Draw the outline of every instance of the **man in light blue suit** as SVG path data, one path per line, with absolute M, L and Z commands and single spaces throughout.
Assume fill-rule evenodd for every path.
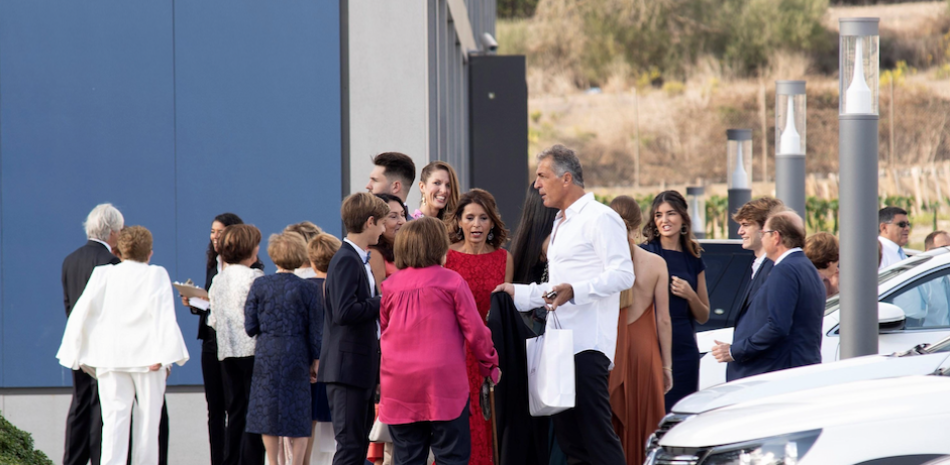
M 825 299 L 825 288 L 814 266 L 802 251 L 805 239 L 803 220 L 791 210 L 770 214 L 762 234 L 762 242 L 767 255 L 774 263 L 770 274 L 763 285 L 752 298 L 752 303 L 736 328 L 732 344 L 718 342 L 711 352 L 718 361 L 731 363 L 729 369 L 735 379 L 789 368 L 820 363 L 821 333 Z

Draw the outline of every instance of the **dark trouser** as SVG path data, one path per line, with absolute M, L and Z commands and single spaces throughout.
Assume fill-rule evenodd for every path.
M 390 432 L 394 442 L 393 461 L 394 465 L 425 465 L 430 447 L 435 455 L 436 463 L 440 465 L 465 465 L 469 463 L 471 451 L 471 444 L 469 418 L 469 406 L 467 402 L 460 416 L 454 420 L 446 421 L 426 421 L 407 424 L 389 426 Z
M 211 459 L 211 465 L 222 465 L 224 460 L 225 442 L 226 407 L 225 403 L 221 364 L 217 357 L 217 347 L 215 339 L 205 340 L 202 345 L 201 364 L 206 399 L 208 407 L 208 424 Z
M 265 451 L 261 435 L 245 432 L 246 419 L 254 364 L 254 356 L 237 358 L 227 358 L 222 361 L 224 389 L 227 417 L 224 465 L 259 465 L 264 463 Z
M 100 464 L 102 422 L 96 380 L 80 370 L 73 370 L 73 395 L 67 418 L 63 465 L 86 465 L 90 460 L 93 465 Z
M 622 465 L 626 463 L 620 441 L 611 424 L 611 410 L 608 391 L 609 359 L 600 351 L 588 350 L 575 355 L 575 407 L 552 416 L 556 437 L 570 464 Z
M 343 384 L 327 383 L 327 394 L 330 406 L 332 423 L 337 444 L 337 448 L 333 458 L 333 465 L 365 465 L 369 443 L 368 437 L 374 421 L 374 388 L 360 388 Z

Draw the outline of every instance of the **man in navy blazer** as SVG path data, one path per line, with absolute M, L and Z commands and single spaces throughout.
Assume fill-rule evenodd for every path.
M 753 251 L 756 258 L 752 264 L 750 280 L 745 282 L 738 296 L 731 314 L 736 316 L 736 326 L 745 315 L 756 293 L 764 283 L 769 275 L 773 266 L 773 261 L 767 257 L 763 246 L 761 232 L 770 213 L 784 209 L 784 205 L 780 200 L 770 197 L 762 197 L 744 204 L 733 216 L 733 220 L 740 226 L 738 231 L 744 249 Z M 728 381 L 736 379 L 733 366 L 729 365 L 726 376 Z
M 805 239 L 804 224 L 798 215 L 789 210 L 770 215 L 762 232 L 762 242 L 767 255 L 775 263 L 764 285 L 755 295 L 745 317 L 737 324 L 732 345 L 719 342 L 712 350 L 713 355 L 719 362 L 730 362 L 734 379 L 821 362 L 821 335 L 825 298 L 824 286 L 814 266 L 802 251 Z
M 369 246 L 376 244 L 384 229 L 382 220 L 389 212 L 388 204 L 371 193 L 363 192 L 346 197 L 340 212 L 348 234 L 329 264 L 325 285 L 326 293 L 323 341 L 317 378 L 326 384 L 337 448 L 333 460 L 333 465 L 364 465 L 374 414 L 374 396 L 379 377 L 379 319 L 380 298 L 369 264 Z

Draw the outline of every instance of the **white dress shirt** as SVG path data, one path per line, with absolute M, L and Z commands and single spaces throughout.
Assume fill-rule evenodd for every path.
M 764 253 L 760 256 L 755 258 L 752 265 L 752 273 L 751 278 L 754 279 L 756 274 L 760 268 L 762 264 L 767 257 Z
M 256 339 L 247 335 L 244 324 L 245 318 L 244 310 L 246 299 L 254 280 L 264 275 L 263 271 L 238 264 L 230 264 L 214 277 L 209 290 L 209 297 L 211 308 L 208 318 L 207 325 L 215 329 L 217 337 L 217 356 L 220 361 L 229 358 L 249 357 L 255 355 Z
M 597 350 L 607 356 L 612 369 L 615 355 L 619 313 L 619 295 L 621 291 L 631 288 L 635 279 L 625 225 L 619 215 L 611 209 L 595 200 L 592 193 L 588 193 L 557 214 L 547 253 L 549 272 L 549 283 L 515 285 L 514 305 L 521 311 L 527 311 L 544 305 L 543 295 L 554 285 L 565 283 L 573 285 L 574 298 L 556 309 L 557 318 L 562 329 L 572 329 L 575 354 L 588 350 Z M 555 319 L 548 317 L 546 329 L 553 329 Z
M 176 318 L 174 294 L 167 271 L 162 267 L 128 260 L 116 265 L 103 265 L 95 268 L 84 290 L 68 319 L 61 346 L 56 356 L 63 366 L 77 370 L 82 365 L 107 370 L 141 372 L 143 368 L 155 364 L 170 365 L 177 362 L 181 366 L 190 358 Z
M 775 260 L 774 265 L 774 266 L 778 266 L 786 257 L 795 252 L 800 252 L 803 250 L 800 248 L 796 247 L 788 250 L 781 255 Z
M 89 239 L 89 240 L 97 242 L 105 246 L 110 253 L 112 253 L 112 249 L 110 245 L 106 242 L 98 239 L 92 238 Z
M 369 252 L 364 250 L 348 239 L 344 239 L 345 242 L 350 244 L 357 252 L 364 263 L 364 267 L 370 284 L 370 293 L 371 297 L 376 297 L 376 286 L 375 279 L 368 260 L 368 256 Z M 381 327 L 378 318 L 376 323 L 377 327 L 377 338 L 380 338 L 381 334 Z
M 294 270 L 294 274 L 299 277 L 303 279 L 308 279 L 317 277 L 315 270 L 311 267 L 302 267 Z
M 882 246 L 882 254 L 881 263 L 878 270 L 882 270 L 887 267 L 901 261 L 907 257 L 900 246 L 892 241 L 882 236 L 877 236 Z

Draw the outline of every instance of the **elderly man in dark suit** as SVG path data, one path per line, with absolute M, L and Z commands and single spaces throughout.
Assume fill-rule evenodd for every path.
M 84 225 L 88 242 L 65 258 L 62 268 L 62 280 L 65 310 L 68 318 L 74 305 L 81 295 L 95 267 L 107 264 L 117 264 L 121 261 L 111 252 L 117 243 L 119 232 L 124 226 L 124 217 L 111 203 L 97 205 L 88 215 Z M 100 452 L 102 421 L 100 412 L 96 380 L 81 370 L 73 370 L 73 396 L 67 419 L 63 464 L 68 465 L 84 465 L 91 460 L 94 465 L 100 463 Z
M 712 348 L 712 354 L 719 362 L 729 362 L 735 379 L 821 362 L 821 336 L 825 297 L 825 289 L 818 272 L 802 250 L 806 238 L 802 219 L 791 210 L 771 214 L 762 233 L 763 245 L 767 255 L 775 263 L 764 285 L 755 295 L 745 317 L 737 324 L 732 345 L 719 342 Z
M 763 245 L 761 232 L 770 213 L 780 210 L 785 206 L 780 200 L 770 197 L 761 197 L 745 204 L 733 215 L 733 219 L 739 226 L 739 234 L 742 239 L 742 248 L 753 251 L 756 257 L 751 268 L 750 280 L 745 283 L 734 305 L 732 314 L 736 316 L 736 322 L 737 326 L 745 315 L 753 298 L 771 272 L 774 262 L 766 256 Z M 734 372 L 734 367 L 731 363 L 727 368 L 727 382 L 737 378 Z
M 369 263 L 369 246 L 376 244 L 385 227 L 381 221 L 389 212 L 387 203 L 367 191 L 349 196 L 344 201 L 340 212 L 348 235 L 329 265 L 325 283 L 326 295 L 325 321 L 318 376 L 319 381 L 327 384 L 327 392 L 337 447 L 333 460 L 333 465 L 364 465 L 369 443 L 368 436 L 373 423 L 374 411 L 374 396 L 379 378 L 379 319 L 380 298 Z

